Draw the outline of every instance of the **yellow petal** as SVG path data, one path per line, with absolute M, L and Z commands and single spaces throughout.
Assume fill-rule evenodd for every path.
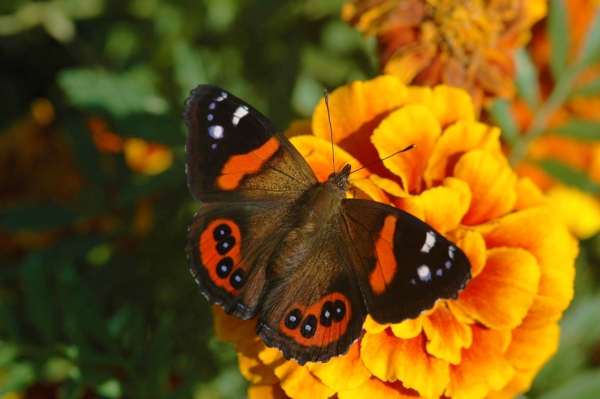
M 473 230 L 459 229 L 455 232 L 455 238 L 452 240 L 466 253 L 471 265 L 471 277 L 474 278 L 478 276 L 484 268 L 487 256 L 485 240 L 483 238 L 480 232 Z
M 471 98 L 466 91 L 458 88 L 445 85 L 438 85 L 433 88 L 432 104 L 431 105 L 439 123 L 444 128 L 457 121 L 471 121 L 475 119 L 475 114 Z
M 371 140 L 378 152 L 380 158 L 384 158 L 407 147 L 411 144 L 416 144 L 416 149 L 392 157 L 383 161 L 386 168 L 401 179 L 404 189 L 410 192 L 420 191 L 421 176 L 435 145 L 437 139 L 441 133 L 441 129 L 432 112 L 429 108 L 419 104 L 410 104 L 393 112 L 380 123 L 373 133 Z
M 342 391 L 338 393 L 339 399 L 349 399 L 372 398 L 399 399 L 413 399 L 419 396 L 414 390 L 410 390 L 402 386 L 401 382 L 390 383 L 382 381 L 376 378 L 372 377 L 359 387 L 355 389 L 347 391 Z
M 423 318 L 419 317 L 415 319 L 409 319 L 399 323 L 391 325 L 391 330 L 394 335 L 398 338 L 403 339 L 408 339 L 413 338 L 420 334 L 422 330 L 422 326 Z
M 440 359 L 445 360 L 452 364 L 460 364 L 462 348 L 469 348 L 472 342 L 472 333 L 470 327 L 464 324 L 455 318 L 452 312 L 446 306 L 440 306 L 434 313 L 427 317 L 423 318 L 423 328 L 428 339 L 426 348 L 429 353 Z
M 455 399 L 479 399 L 484 397 L 492 390 L 499 390 L 511 380 L 515 373 L 514 369 L 504 358 L 503 354 L 510 341 L 510 331 L 488 330 L 473 324 L 471 327 L 473 336 L 472 345 L 467 349 L 463 349 L 461 364 L 450 366 L 450 383 L 444 395 Z
M 516 201 L 516 194 L 515 189 L 517 178 L 513 171 L 507 166 L 497 161 L 490 153 L 479 150 L 473 150 L 463 155 L 457 163 L 454 169 L 454 176 L 468 183 L 472 193 L 472 202 L 469 210 L 463 219 L 463 223 L 469 225 L 475 225 L 501 216 L 511 211 Z
M 379 334 L 365 334 L 361 342 L 361 357 L 366 366 L 373 375 L 384 381 L 392 382 L 400 380 L 405 387 L 417 390 L 421 396 L 430 397 L 436 397 L 441 395 L 449 382 L 449 374 L 448 363 L 429 355 L 424 349 L 425 341 L 423 333 L 412 339 L 397 339 L 388 329 Z
M 500 133 L 500 129 L 477 122 L 461 120 L 451 125 L 443 131 L 429 160 L 424 176 L 427 186 L 438 184 L 447 176 L 451 174 L 455 164 L 463 153 L 476 149 L 482 149 L 490 153 L 499 160 L 503 158 L 499 141 Z
M 346 355 L 329 360 L 327 363 L 308 363 L 307 368 L 327 386 L 336 392 L 355 389 L 367 382 L 371 375 L 361 360 L 359 351 L 360 345 L 356 344 L 351 346 L 350 350 Z
M 516 211 L 525 209 L 537 206 L 547 206 L 547 198 L 543 194 L 539 187 L 535 185 L 531 179 L 526 177 L 519 179 L 516 186 L 516 190 L 517 198 L 514 209 Z
M 460 293 L 457 303 L 468 315 L 479 321 L 487 327 L 499 330 L 511 329 L 519 325 L 527 314 L 534 301 L 537 292 L 540 275 L 540 270 L 536 260 L 530 253 L 522 249 L 514 248 L 497 248 L 488 251 L 486 264 L 481 274 L 469 282 L 465 290 Z
M 427 223 L 442 234 L 448 231 L 456 228 L 459 224 L 467 209 L 461 202 L 461 197 L 458 191 L 451 188 L 442 186 L 438 186 L 424 191 L 417 197 L 413 198 L 418 201 L 424 211 L 425 221 Z M 469 188 L 463 181 L 463 186 Z
M 596 196 L 582 191 L 578 189 L 569 187 L 562 185 L 557 185 L 546 191 L 549 204 L 560 218 L 565 222 L 571 232 L 581 239 L 585 239 L 590 237 L 600 231 L 600 203 Z
M 289 398 L 282 389 L 279 384 L 275 384 L 271 385 L 251 385 L 248 389 L 248 399 L 285 399 Z

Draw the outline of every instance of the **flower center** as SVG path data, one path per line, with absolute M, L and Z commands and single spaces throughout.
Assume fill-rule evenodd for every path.
M 427 35 L 429 29 L 431 36 L 435 35 L 440 44 L 453 56 L 457 58 L 465 65 L 469 63 L 472 57 L 478 54 L 481 50 L 495 46 L 500 36 L 506 28 L 505 23 L 515 18 L 517 11 L 517 0 L 493 1 L 489 4 L 483 0 L 426 0 L 429 18 L 433 25 L 428 28 L 424 27 L 424 34 Z

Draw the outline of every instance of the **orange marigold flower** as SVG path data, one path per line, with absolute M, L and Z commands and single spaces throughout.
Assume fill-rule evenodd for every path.
M 481 105 L 485 96 L 513 98 L 515 91 L 514 81 L 515 69 L 513 52 L 529 41 L 531 25 L 546 15 L 547 7 L 545 0 L 502 0 L 498 1 L 474 0 L 357 0 L 345 5 L 342 11 L 342 18 L 369 36 L 377 36 L 380 61 L 384 73 L 396 75 L 405 83 L 431 86 L 442 83 L 465 89 L 472 95 L 477 110 Z
M 220 338 L 235 343 L 241 372 L 251 383 L 249 398 L 316 398 L 397 397 L 498 398 L 511 397 L 528 389 L 535 374 L 557 349 L 559 336 L 558 321 L 573 297 L 574 262 L 578 249 L 577 244 L 564 225 L 549 209 L 540 190 L 529 179 L 519 179 L 509 166 L 501 150 L 499 129 L 476 121 L 470 96 L 462 90 L 445 86 L 430 88 L 404 86 L 395 76 L 382 76 L 371 81 L 351 83 L 330 94 L 331 118 L 334 133 L 336 168 L 349 162 L 355 168 L 414 144 L 415 149 L 388 159 L 351 175 L 351 182 L 360 196 L 394 205 L 421 218 L 462 248 L 471 261 L 473 278 L 456 300 L 439 301 L 434 308 L 415 319 L 392 325 L 380 325 L 367 317 L 363 336 L 345 355 L 325 363 L 311 363 L 301 366 L 295 361 L 286 361 L 279 350 L 267 347 L 254 332 L 255 321 L 245 321 L 226 315 L 220 307 L 214 307 L 217 334 Z M 326 178 L 331 169 L 331 148 L 325 103 L 321 100 L 310 123 L 292 124 L 291 141 L 307 160 L 320 179 Z

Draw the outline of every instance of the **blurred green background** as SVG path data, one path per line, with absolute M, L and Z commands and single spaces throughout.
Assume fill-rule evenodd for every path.
M 189 274 L 184 248 L 187 226 L 199 205 L 191 197 L 185 184 L 183 102 L 193 87 L 205 82 L 222 86 L 259 108 L 283 131 L 296 118 L 310 116 L 324 88 L 331 89 L 350 81 L 376 76 L 375 42 L 367 40 L 339 19 L 342 0 L 257 0 L 68 0 L 44 1 L 2 0 L 0 8 L 0 398 L 244 398 L 247 383 L 238 371 L 235 350 L 214 337 L 210 307 Z M 541 373 L 528 397 L 579 397 L 576 390 L 600 380 L 600 340 L 598 272 L 600 242 L 596 236 L 584 243 L 578 265 L 576 300 L 565 317 L 561 351 Z

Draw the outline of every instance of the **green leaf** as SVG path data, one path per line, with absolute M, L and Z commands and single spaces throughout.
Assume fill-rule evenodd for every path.
M 48 270 L 42 262 L 42 257 L 36 254 L 28 256 L 21 268 L 21 274 L 25 290 L 26 307 L 28 316 L 37 328 L 38 332 L 46 344 L 50 344 L 56 341 L 58 333 L 58 319 L 56 310 L 51 299 L 50 290 L 48 284 Z
M 567 64 L 570 37 L 567 18 L 568 14 L 563 0 L 549 0 L 549 12 L 547 25 L 550 42 L 551 51 L 550 68 L 553 76 L 556 80 L 561 76 L 564 71 Z
M 168 105 L 164 99 L 160 96 L 155 86 L 156 77 L 154 72 L 147 66 L 139 66 L 122 73 L 115 73 L 100 69 L 93 69 L 79 68 L 63 70 L 58 77 L 59 84 L 74 106 L 84 108 L 100 108 L 116 116 L 124 116 L 134 113 L 148 112 L 157 114 L 161 114 L 167 111 Z
M 173 48 L 174 65 L 175 73 L 175 79 L 181 88 L 182 92 L 182 98 L 188 98 L 190 91 L 198 85 L 204 83 L 208 83 L 207 73 L 204 66 L 204 61 L 202 55 L 198 50 L 194 48 L 186 41 L 178 41 Z
M 525 50 L 522 49 L 517 51 L 516 56 L 517 68 L 516 85 L 517 91 L 520 97 L 523 98 L 532 109 L 538 108 L 540 101 L 539 77 L 536 68 L 531 59 L 529 53 Z
M 579 95 L 584 96 L 595 95 L 600 94 L 600 77 L 599 77 L 594 80 L 586 85 L 579 88 L 575 88 L 571 94 L 573 96 Z
M 167 188 L 182 184 L 185 179 L 185 175 L 183 166 L 175 162 L 172 167 L 161 174 L 145 178 L 140 184 L 133 184 L 123 189 L 118 199 L 118 203 L 122 205 L 130 205 L 139 199 L 160 191 L 164 192 Z
M 13 232 L 24 229 L 39 230 L 44 230 L 57 228 L 67 226 L 76 221 L 80 214 L 74 209 L 48 203 L 31 203 L 12 207 L 7 207 L 0 211 L 0 226 L 4 229 Z
M 493 103 L 490 109 L 490 115 L 494 124 L 500 128 L 502 132 L 502 137 L 510 144 L 514 143 L 519 138 L 519 129 L 517 123 L 510 107 L 510 103 L 506 100 L 500 99 L 496 99 Z
M 588 175 L 583 172 L 576 170 L 570 166 L 554 160 L 543 160 L 536 163 L 548 173 L 561 181 L 568 186 L 573 186 L 585 191 L 596 194 L 600 194 L 600 187 L 590 179 Z
M 8 393 L 22 390 L 32 383 L 35 379 L 35 369 L 33 365 L 29 363 L 16 363 L 11 365 L 6 369 L 3 370 L 2 384 L 0 386 L 0 397 Z
M 578 119 L 572 119 L 565 124 L 551 130 L 551 133 L 558 134 L 582 140 L 596 141 L 600 140 L 600 123 Z
M 143 139 L 147 141 L 161 143 L 170 146 L 183 146 L 185 142 L 185 137 L 182 133 L 181 127 L 183 126 L 183 122 L 179 116 L 172 114 L 157 115 L 146 113 L 144 114 L 133 114 L 120 118 L 110 118 L 110 124 L 112 129 L 120 135 L 126 137 L 134 137 Z
M 596 399 L 600 390 L 600 370 L 589 370 L 581 373 L 554 390 L 538 397 L 538 399 L 561 399 L 565 398 L 580 399 Z
M 584 68 L 600 60 L 600 10 L 598 10 L 595 15 L 593 24 L 590 27 L 587 32 L 585 42 L 581 49 L 579 56 L 579 61 L 577 66 L 580 68 Z

